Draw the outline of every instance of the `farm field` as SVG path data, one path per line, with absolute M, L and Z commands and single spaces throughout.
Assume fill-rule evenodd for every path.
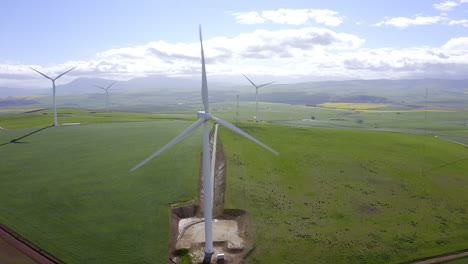
M 279 263 L 286 259 L 291 263 L 332 263 L 396 263 L 427 256 L 467 248 L 468 234 L 465 228 L 468 222 L 465 206 L 468 198 L 464 191 L 467 184 L 468 156 L 463 146 L 432 137 L 402 134 L 291 127 L 272 124 L 242 123 L 241 128 L 281 153 L 279 157 L 224 129 L 220 131 L 227 159 L 227 207 L 247 210 L 251 214 L 255 228 L 255 248 L 246 263 Z M 136 172 L 130 174 L 129 169 L 158 149 L 192 123 L 183 120 L 169 121 L 159 116 L 111 113 L 112 117 L 99 117 L 88 125 L 52 127 L 20 140 L 27 143 L 3 144 L 34 131 L 38 128 L 22 128 L 1 130 L 0 155 L 3 164 L 0 168 L 0 221 L 67 263 L 162 263 L 166 261 L 169 232 L 169 203 L 195 198 L 201 145 L 200 130 Z M 37 126 L 36 117 L 30 117 L 14 124 L 18 127 Z M 107 123 L 106 118 L 120 123 Z M 83 116 L 95 116 L 87 111 Z
M 460 111 L 440 111 L 434 110 L 426 112 L 422 111 L 368 110 L 369 112 L 344 109 L 333 109 L 321 107 L 306 107 L 297 105 L 293 105 L 272 103 L 260 103 L 260 119 L 272 123 L 290 126 L 318 128 L 322 128 L 395 132 L 437 136 L 459 142 L 468 146 L 468 110 Z M 234 120 L 237 118 L 235 102 L 214 105 L 219 112 L 218 116 Z M 255 112 L 254 103 L 242 102 L 239 107 L 239 120 L 244 121 L 249 120 L 253 120 L 253 113 Z M 365 107 L 363 103 L 360 107 Z
M 319 107 L 333 108 L 338 109 L 342 109 L 359 110 L 363 110 L 379 108 L 384 108 L 390 106 L 386 104 L 368 104 L 348 103 L 323 103 L 325 104 L 320 104 Z
M 201 147 L 200 136 L 198 132 L 137 172 L 129 173 L 130 169 L 190 124 L 185 121 L 158 121 L 152 122 L 114 123 L 74 126 L 52 127 L 23 139 L 21 143 L 0 145 L 0 159 L 2 163 L 0 175 L 0 221 L 23 236 L 67 263 L 164 263 L 167 258 L 169 203 L 193 198 L 196 194 L 197 173 L 199 160 L 197 154 Z M 31 129 L 0 130 L 3 143 L 36 130 Z
M 300 102 L 296 104 L 261 102 L 259 104 L 261 121 L 290 126 L 355 130 L 385 131 L 436 136 L 468 145 L 468 110 L 465 97 L 463 93 L 445 94 L 440 91 L 434 91 L 429 101 L 425 102 L 424 89 L 420 88 L 414 90 L 400 90 L 401 94 L 396 97 L 397 91 L 381 91 L 374 94 L 391 98 L 392 102 L 384 103 L 323 103 L 312 106 L 306 106 Z M 195 118 L 194 112 L 203 108 L 200 104 L 199 91 L 179 92 L 164 90 L 150 92 L 146 91 L 127 93 L 119 91 L 111 95 L 111 111 L 116 112 L 151 114 L 165 117 L 169 116 L 175 118 Z M 59 95 L 58 100 L 62 117 L 59 117 L 59 122 L 75 122 L 79 119 L 84 119 L 82 123 L 134 121 L 139 118 L 149 119 L 146 115 L 140 116 L 136 115 L 116 118 L 109 118 L 112 114 L 100 112 L 104 108 L 105 97 L 104 93 L 91 93 L 89 94 Z M 234 91 L 215 91 L 212 96 L 214 101 L 211 105 L 213 110 L 222 118 L 231 120 L 248 121 L 254 120 L 255 110 L 255 102 L 242 100 L 249 100 L 249 94 L 242 95 L 239 104 L 239 111 L 237 115 L 237 101 L 231 101 L 235 96 Z M 20 113 L 50 107 L 51 96 L 20 96 L 8 98 L 0 98 L 0 100 L 15 101 L 29 100 L 39 104 L 7 106 L 0 107 L 0 127 L 3 127 L 1 121 L 9 118 L 7 113 Z M 280 87 L 265 91 L 270 93 L 260 95 L 260 99 L 283 100 L 288 101 L 301 96 L 294 93 L 282 93 L 275 90 Z M 37 126 L 43 126 L 51 123 L 50 118 L 51 110 L 34 114 Z M 82 110 L 77 108 L 91 109 L 95 110 Z M 45 115 L 39 119 L 38 114 Z M 294 88 L 294 85 L 284 87 Z M 315 97 L 310 95 L 310 101 Z M 89 114 L 95 111 L 99 114 Z
M 468 201 L 468 197 L 464 191 L 467 185 L 468 155 L 464 146 L 446 144 L 435 138 L 426 138 L 421 136 L 392 133 L 291 128 L 264 125 L 260 126 L 242 126 L 247 132 L 257 135 L 281 153 L 280 158 L 256 149 L 254 145 L 246 146 L 238 136 L 224 130 L 220 134 L 224 144 L 228 161 L 227 196 L 229 207 L 246 209 L 253 216 L 256 230 L 256 249 L 246 263 L 281 263 L 286 259 L 291 263 L 334 263 L 399 263 L 426 256 L 467 248 L 468 233 L 463 230 L 468 221 L 465 205 Z
M 433 111 L 426 113 L 422 111 L 398 112 L 394 111 L 368 112 L 330 109 L 318 107 L 307 107 L 295 105 L 272 103 L 260 103 L 260 119 L 266 122 L 290 126 L 318 128 L 396 132 L 436 136 L 468 145 L 468 112 L 454 111 Z M 152 112 L 152 116 L 148 114 L 115 112 L 108 113 L 95 110 L 77 109 L 65 109 L 58 109 L 58 117 L 59 123 L 73 123 L 77 122 L 83 124 L 121 122 L 146 121 L 166 119 L 189 120 L 195 120 L 194 111 L 173 111 Z M 17 114 L 0 114 L 0 127 L 11 128 L 43 127 L 52 124 L 53 110 L 48 109 L 40 111 Z M 251 102 L 240 102 L 239 113 L 237 117 L 235 101 L 224 103 L 213 104 L 213 109 L 220 118 L 243 121 L 252 121 L 255 110 L 255 104 Z
M 82 109 L 57 109 L 57 115 L 59 124 L 68 123 L 78 123 L 82 124 L 101 123 L 130 122 L 140 121 L 171 120 L 195 120 L 192 118 L 154 116 L 146 114 L 124 113 L 112 113 Z M 36 127 L 44 127 L 52 124 L 53 118 L 53 110 L 49 109 L 17 114 L 6 114 L 0 115 L 0 127 L 7 129 L 29 128 Z

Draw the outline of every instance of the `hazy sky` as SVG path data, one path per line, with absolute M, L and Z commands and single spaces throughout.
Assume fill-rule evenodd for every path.
M 198 35 L 198 24 L 202 24 L 208 75 L 218 79 L 223 76 L 235 77 L 242 81 L 241 72 L 257 78 L 273 77 L 283 81 L 306 80 L 399 78 L 466 78 L 468 71 L 468 0 L 439 1 L 425 0 L 391 0 L 261 1 L 195 1 L 183 0 L 165 1 L 145 0 L 123 1 L 92 0 L 68 1 L 2 0 L 0 10 L 0 87 L 45 86 L 50 84 L 26 66 L 31 66 L 53 76 L 73 66 L 79 67 L 59 81 L 64 83 L 78 77 L 96 77 L 122 80 L 152 74 L 161 74 L 171 76 L 199 76 L 200 66 Z

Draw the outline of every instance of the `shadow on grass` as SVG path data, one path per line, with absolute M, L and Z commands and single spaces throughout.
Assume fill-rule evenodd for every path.
M 434 167 L 429 170 L 433 170 L 445 167 L 450 166 L 462 161 L 467 160 L 468 160 L 468 158 L 461 158 L 463 159 L 459 159 L 454 161 L 448 162 L 442 165 L 435 167 Z
M 0 145 L 1 146 L 2 146 L 13 143 L 29 143 L 27 142 L 18 142 L 21 140 L 32 135 L 48 128 L 52 127 L 52 125 L 50 125 L 45 127 L 44 127 L 32 132 L 18 138 L 14 139 L 9 142 L 1 144 Z

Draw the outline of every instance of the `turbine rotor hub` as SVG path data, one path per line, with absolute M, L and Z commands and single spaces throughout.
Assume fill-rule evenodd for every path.
M 207 120 L 211 120 L 212 118 L 211 112 L 210 114 L 209 112 L 207 113 L 204 111 L 198 111 L 198 114 L 197 115 L 199 119 Z

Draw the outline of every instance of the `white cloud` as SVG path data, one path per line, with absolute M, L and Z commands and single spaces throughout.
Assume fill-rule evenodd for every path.
M 343 17 L 339 16 L 338 12 L 326 9 L 279 9 L 277 10 L 270 10 L 262 11 L 261 15 L 255 11 L 240 13 L 233 13 L 238 23 L 249 24 L 264 23 L 265 21 L 269 21 L 280 24 L 300 25 L 308 23 L 311 20 L 318 24 L 323 24 L 329 26 L 337 26 L 343 23 Z
M 324 24 L 330 26 L 336 26 L 340 25 L 343 21 L 343 17 L 337 15 L 339 13 L 331 10 L 326 10 L 328 9 L 322 10 L 318 9 L 316 10 L 310 10 L 310 16 L 317 22 L 315 23 Z
M 279 9 L 275 11 L 264 11 L 262 12 L 262 16 L 266 19 L 275 23 L 283 24 L 287 24 L 298 25 L 307 23 L 309 19 L 308 9 Z
M 296 54 L 300 54 L 317 51 L 317 49 L 338 50 L 355 49 L 360 47 L 364 42 L 364 40 L 354 35 L 343 33 L 338 33 L 327 29 L 310 27 L 308 28 L 271 31 L 267 30 L 258 30 L 251 33 L 241 34 L 233 38 L 218 37 L 204 41 L 206 52 L 210 54 L 208 61 L 216 63 L 238 58 L 252 58 L 261 59 L 284 58 L 292 57 Z M 183 44 L 185 43 L 172 44 L 162 41 L 152 42 L 146 45 L 120 49 L 112 49 L 99 54 L 98 57 L 102 59 L 115 59 L 121 61 L 147 60 L 150 56 L 152 60 L 162 63 L 167 63 L 171 64 L 180 63 L 199 63 L 199 43 Z
M 233 70 L 238 73 L 243 69 L 246 62 L 253 62 L 254 72 L 261 70 L 280 73 L 282 69 L 275 69 L 271 66 L 278 62 L 291 62 L 298 58 L 306 58 L 323 52 L 358 49 L 363 44 L 364 40 L 352 34 L 340 33 L 322 28 L 307 28 L 271 31 L 267 30 L 258 30 L 250 33 L 242 34 L 232 38 L 220 37 L 205 40 L 204 43 L 207 62 L 213 74 L 232 74 Z M 85 77 L 97 77 L 123 80 L 150 74 L 181 75 L 191 75 L 198 74 L 200 59 L 199 43 L 170 43 L 163 41 L 156 41 L 143 45 L 107 50 L 97 54 L 95 58 L 87 61 L 72 61 L 46 68 L 34 65 L 39 70 L 47 73 L 62 72 L 73 66 L 79 66 L 72 73 L 63 78 L 64 82 L 76 76 Z M 17 65 L 0 65 L 0 84 L 9 84 L 14 80 L 23 79 L 22 84 L 28 85 L 27 81 L 44 84 L 38 75 L 25 66 Z M 259 66 L 264 62 L 266 66 Z
M 407 78 L 464 78 L 465 73 L 468 69 L 468 50 L 458 51 L 448 50 L 444 48 L 414 47 L 415 48 L 396 49 L 388 48 L 378 49 L 358 50 L 355 52 L 348 52 L 340 54 L 339 58 L 329 58 L 334 59 L 336 64 L 342 65 L 342 71 L 351 77 L 367 79 L 384 78 L 400 79 Z M 326 62 L 327 66 L 331 64 Z
M 357 79 L 426 77 L 463 78 L 468 70 L 468 37 L 453 38 L 440 47 L 427 47 L 367 49 L 363 47 L 364 40 L 355 35 L 336 32 L 328 29 L 308 27 L 299 29 L 270 31 L 266 30 L 259 30 L 229 38 L 223 36 L 204 40 L 208 76 L 220 80 L 227 76 L 239 76 L 241 72 L 248 72 L 252 75 L 266 75 L 292 77 L 314 76 L 318 78 L 337 78 Z M 200 56 L 199 43 L 195 40 L 191 43 L 170 43 L 163 41 L 156 41 L 143 45 L 118 49 L 111 49 L 97 54 L 94 59 L 86 61 L 73 61 L 45 68 L 37 65 L 37 69 L 51 74 L 62 72 L 77 64 L 78 68 L 61 79 L 64 83 L 76 77 L 97 77 L 122 80 L 154 74 L 162 74 L 168 76 L 200 77 Z M 0 86 L 9 85 L 51 85 L 46 80 L 23 65 L 0 65 Z
M 391 18 L 387 18 L 387 19 L 376 24 L 373 26 L 382 26 L 386 25 L 391 26 L 402 28 L 405 28 L 409 26 L 424 25 L 428 25 L 435 24 L 442 21 L 446 19 L 446 18 L 439 16 L 416 16 L 415 18 L 399 17 Z
M 468 50 L 468 37 L 461 37 L 459 38 L 454 38 L 450 39 L 447 43 L 442 46 L 443 49 L 450 50 Z
M 367 79 L 382 78 L 439 77 L 463 77 L 468 69 L 468 37 L 450 39 L 447 43 L 439 47 L 418 47 L 399 49 L 390 48 L 374 49 L 366 49 L 362 47 L 365 41 L 357 36 L 321 28 L 300 28 L 302 29 L 272 31 L 260 30 L 230 38 L 220 37 L 205 40 L 205 52 L 208 62 L 207 66 L 209 75 L 214 76 L 234 76 L 246 71 L 254 74 L 284 76 L 337 76 L 350 79 L 357 78 Z M 136 47 L 134 53 L 131 49 L 115 50 L 103 53 L 107 56 L 100 58 L 108 63 L 115 64 L 114 68 L 126 73 L 121 66 L 126 65 L 128 71 L 141 74 L 152 72 L 172 75 L 199 76 L 199 43 L 173 44 L 159 41 L 150 43 L 144 46 Z M 147 54 L 140 59 L 132 59 L 132 55 L 137 58 L 139 54 Z M 123 64 L 122 59 L 128 60 Z
M 453 20 L 449 21 L 449 25 L 461 25 L 465 27 L 468 27 L 468 19 L 463 19 L 459 20 Z
M 241 24 L 257 24 L 264 23 L 265 21 L 265 19 L 260 16 L 257 12 L 253 11 L 249 12 L 241 13 L 232 13 L 232 15 L 234 15 L 237 22 Z
M 434 8 L 439 10 L 442 11 L 449 11 L 453 9 L 454 8 L 459 5 L 459 3 L 452 1 L 444 1 L 446 2 L 437 3 L 433 5 Z

